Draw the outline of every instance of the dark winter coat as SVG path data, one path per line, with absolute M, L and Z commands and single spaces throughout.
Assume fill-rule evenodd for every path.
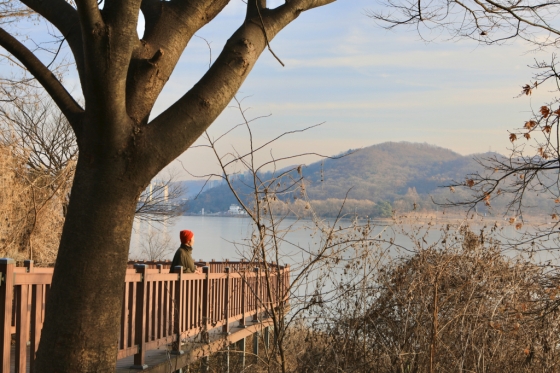
M 181 244 L 181 245 L 174 255 L 171 265 L 171 273 L 175 266 L 183 266 L 183 273 L 195 273 L 196 267 L 192 258 L 192 247 L 187 245 Z

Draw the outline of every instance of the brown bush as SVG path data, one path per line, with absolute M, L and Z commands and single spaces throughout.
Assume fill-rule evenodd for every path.
M 2 143 L 0 147 L 0 255 L 18 260 L 30 259 L 34 260 L 36 265 L 43 266 L 53 265 L 55 259 L 64 220 L 63 211 L 71 184 L 72 164 L 55 174 L 31 169 L 27 164 L 25 158 L 17 156 L 10 143 Z
M 560 291 L 556 271 L 521 259 L 505 256 L 493 242 L 485 242 L 484 233 L 476 235 L 464 227 L 457 235 L 448 230 L 438 247 L 430 247 L 382 266 L 368 279 L 367 286 L 357 288 L 350 285 L 338 290 L 341 300 L 331 306 L 317 309 L 303 351 L 298 357 L 294 371 L 305 372 L 545 372 L 558 371 L 560 345 L 557 295 Z

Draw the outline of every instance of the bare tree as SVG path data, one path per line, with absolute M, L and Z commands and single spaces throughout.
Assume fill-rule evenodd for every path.
M 154 230 L 149 230 L 141 235 L 140 248 L 140 259 L 150 261 L 160 261 L 168 258 L 175 248 L 172 245 L 171 237 L 165 232 Z
M 36 368 L 40 372 L 61 371 L 114 372 L 122 295 L 120 290 L 125 274 L 129 242 L 135 209 L 139 196 L 153 178 L 167 165 L 190 147 L 226 107 L 252 69 L 260 55 L 280 31 L 304 12 L 330 3 L 335 0 L 291 0 L 273 9 L 267 9 L 266 1 L 248 2 L 246 17 L 230 38 L 208 72 L 174 104 L 155 118 L 149 120 L 154 104 L 193 35 L 222 11 L 228 0 L 179 1 L 139 0 L 114 1 L 78 0 L 74 2 L 23 0 L 22 2 L 56 29 L 57 35 L 62 36 L 72 52 L 84 99 L 84 107 L 78 104 L 44 62 L 4 27 L 0 29 L 0 45 L 43 86 L 68 120 L 76 136 L 79 153 L 73 185 L 43 327 L 41 342 L 37 353 Z M 140 12 L 144 15 L 145 27 L 142 39 L 138 38 L 137 27 Z
M 508 237 L 510 244 L 522 250 L 549 250 L 557 247 L 560 210 L 560 109 L 558 97 L 549 102 L 543 104 L 537 109 L 533 108 L 531 114 L 520 128 L 514 129 L 507 134 L 512 145 L 508 156 L 494 155 L 477 159 L 483 171 L 466 175 L 465 179 L 455 181 L 448 186 L 452 191 L 461 190 L 461 197 L 435 201 L 441 205 L 448 206 L 462 206 L 473 212 L 481 205 L 486 210 L 500 214 L 521 233 L 515 237 Z M 534 83 L 524 85 L 520 96 L 527 97 L 549 80 L 559 87 L 560 77 L 557 73 L 557 60 L 554 54 L 549 62 L 536 62 L 533 67 L 536 71 Z M 529 229 L 522 229 L 527 220 L 531 221 Z
M 273 153 L 272 146 L 281 138 L 312 129 L 317 126 L 282 133 L 275 137 L 259 144 L 254 136 L 252 124 L 263 117 L 249 118 L 240 101 L 236 101 L 235 107 L 239 112 L 242 119 L 240 124 L 232 128 L 224 134 L 216 137 L 206 134 L 207 148 L 215 155 L 221 170 L 220 174 L 200 175 L 205 178 L 220 178 L 226 183 L 240 205 L 246 212 L 252 225 L 252 235 L 243 241 L 235 243 L 241 257 L 258 268 L 262 274 L 263 293 L 255 294 L 266 316 L 272 319 L 274 343 L 270 345 L 258 359 L 264 371 L 285 373 L 294 369 L 292 362 L 294 351 L 290 350 L 290 335 L 301 320 L 301 316 L 317 305 L 327 306 L 339 300 L 334 295 L 334 277 L 348 267 L 363 264 L 366 257 L 373 257 L 381 251 L 371 250 L 373 244 L 390 247 L 394 245 L 388 237 L 381 237 L 369 221 L 360 223 L 351 216 L 343 214 L 344 200 L 340 207 L 338 215 L 329 221 L 319 218 L 315 213 L 306 192 L 306 183 L 302 170 L 303 165 L 279 167 L 287 162 L 295 162 L 302 156 L 313 156 L 331 158 L 312 152 L 300 153 L 278 158 L 272 156 L 261 161 L 261 153 Z M 226 147 L 227 135 L 242 130 L 247 132 L 247 144 L 243 148 L 222 152 L 222 147 Z M 295 231 L 303 231 L 313 237 L 313 244 L 307 245 L 296 241 L 289 235 Z M 289 264 L 291 277 L 288 281 L 280 276 L 281 264 Z M 277 307 L 270 307 L 269 299 L 286 299 Z M 360 283 L 358 278 L 344 283 L 348 285 Z M 302 208 L 292 203 L 294 199 L 301 202 Z M 377 257 L 378 263 L 382 255 Z
M 3 128 L 2 134 L 4 143 L 12 143 L 17 156 L 27 159 L 27 166 L 36 171 L 46 172 L 55 176 L 59 171 L 66 168 L 71 162 L 75 162 L 77 158 L 78 148 L 74 134 L 68 121 L 54 105 L 50 99 L 39 96 L 36 90 L 28 89 L 25 98 L 21 99 L 17 98 L 6 104 L 0 106 L 0 124 Z

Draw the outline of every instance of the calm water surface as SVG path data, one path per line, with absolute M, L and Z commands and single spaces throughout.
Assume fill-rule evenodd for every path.
M 130 258 L 142 258 L 140 243 L 150 232 L 155 235 L 170 236 L 169 252 L 165 255 L 167 259 L 171 259 L 175 250 L 180 245 L 179 232 L 184 229 L 192 230 L 195 234 L 195 242 L 193 256 L 196 260 L 201 259 L 207 261 L 214 259 L 219 262 L 225 259 L 235 260 L 241 257 L 242 245 L 250 238 L 252 231 L 251 219 L 247 218 L 208 216 L 181 216 L 174 220 L 173 225 L 153 227 L 146 223 L 135 222 L 131 239 Z M 318 239 L 312 236 L 311 221 L 293 221 L 287 220 L 280 226 L 285 228 L 292 224 L 294 225 L 287 236 L 287 240 L 304 247 L 310 247 L 317 243 Z M 388 240 L 393 239 L 395 243 L 414 250 L 413 242 L 396 228 L 384 225 L 378 225 L 373 232 L 380 233 L 380 238 Z M 441 233 L 437 226 L 427 234 L 420 243 L 427 246 L 439 239 Z M 282 260 L 288 263 L 296 259 L 290 257 L 301 253 L 300 250 L 286 244 L 281 248 L 287 256 Z M 513 227 L 506 226 L 501 233 L 512 238 L 516 233 Z M 404 226 L 408 232 L 419 226 Z M 472 228 L 476 233 L 482 226 Z

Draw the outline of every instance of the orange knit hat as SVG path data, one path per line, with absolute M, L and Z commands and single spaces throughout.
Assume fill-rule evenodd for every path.
M 180 236 L 181 244 L 186 244 L 193 238 L 194 234 L 192 231 L 188 230 L 183 230 L 181 231 L 180 232 Z

